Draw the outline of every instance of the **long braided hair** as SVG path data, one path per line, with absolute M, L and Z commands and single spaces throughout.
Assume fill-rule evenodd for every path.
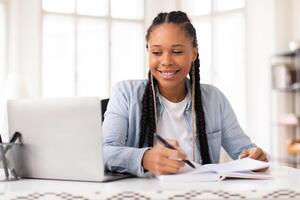
M 206 164 L 211 163 L 209 152 L 206 132 L 205 117 L 202 102 L 200 83 L 199 67 L 200 69 L 199 54 L 193 64 L 189 73 L 190 78 L 190 82 L 192 86 L 192 113 L 194 120 L 193 127 L 196 127 L 196 136 L 200 145 L 200 152 L 202 159 L 202 164 Z M 140 129 L 139 148 L 143 147 L 145 144 L 150 147 L 153 146 L 154 138 L 154 134 L 156 131 L 156 98 L 154 89 L 157 84 L 157 80 L 153 77 L 149 70 L 148 77 L 148 81 L 144 93 L 142 101 L 142 113 L 140 123 Z M 193 47 L 198 47 L 196 35 L 196 31 L 190 21 L 188 17 L 184 12 L 180 11 L 174 11 L 167 13 L 159 13 L 154 19 L 151 26 L 147 29 L 146 41 L 148 42 L 150 35 L 154 28 L 165 23 L 172 23 L 177 25 L 181 27 L 192 41 Z

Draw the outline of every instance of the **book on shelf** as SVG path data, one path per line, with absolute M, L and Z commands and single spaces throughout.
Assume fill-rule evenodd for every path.
M 294 141 L 290 143 L 288 147 L 288 150 L 289 154 L 300 154 L 300 141 Z
M 279 116 L 278 123 L 281 125 L 286 125 L 295 126 L 300 125 L 300 116 L 294 115 L 296 114 L 288 113 L 284 113 L 286 114 L 282 114 Z
M 271 167 L 269 162 L 264 162 L 256 160 L 249 158 L 240 159 L 231 161 L 225 163 L 217 164 L 211 164 L 201 165 L 197 163 L 193 162 L 196 168 L 194 169 L 187 165 L 186 165 L 176 174 L 164 175 L 160 175 L 156 177 L 163 182 L 171 182 L 178 181 L 183 182 L 218 181 L 223 180 L 226 178 L 254 179 L 270 179 L 272 178 L 269 172 L 255 172 L 252 170 L 258 170 L 267 168 Z

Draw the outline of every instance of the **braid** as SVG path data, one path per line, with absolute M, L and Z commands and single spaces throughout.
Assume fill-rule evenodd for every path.
M 200 68 L 199 58 L 198 55 L 194 63 L 195 73 L 195 80 L 193 80 L 192 75 L 192 69 L 190 72 L 190 79 L 191 83 L 195 85 L 194 97 L 192 101 L 194 101 L 194 106 L 196 117 L 196 133 L 198 141 L 200 145 L 200 152 L 202 159 L 202 164 L 206 164 L 211 162 L 209 154 L 209 149 L 207 140 L 205 120 L 205 114 L 203 108 L 201 93 L 199 68 Z M 140 134 L 139 147 L 143 147 L 147 137 L 147 146 L 153 146 L 153 140 L 154 134 L 156 130 L 155 118 L 154 99 L 153 94 L 152 87 L 150 79 L 150 71 L 149 74 L 149 79 L 146 86 L 143 97 L 142 102 L 142 113 L 140 125 Z M 160 13 L 155 17 L 147 31 L 146 40 L 148 43 L 151 32 L 158 26 L 165 23 L 173 23 L 181 27 L 185 32 L 188 38 L 192 40 L 193 47 L 198 47 L 196 33 L 195 29 L 191 23 L 188 17 L 185 12 L 179 11 L 174 11 L 167 13 Z M 155 85 L 157 81 L 154 78 L 153 84 Z M 147 44 L 145 48 L 148 48 Z
M 209 151 L 206 132 L 205 118 L 205 114 L 203 109 L 202 98 L 202 94 L 200 84 L 200 75 L 199 70 L 200 66 L 199 57 L 197 54 L 197 58 L 194 62 L 194 66 L 195 80 L 192 79 L 192 75 L 190 71 L 190 76 L 191 86 L 193 81 L 195 81 L 195 91 L 193 91 L 195 94 L 195 98 L 192 100 L 195 101 L 196 121 L 196 132 L 198 141 L 200 145 L 200 151 L 202 159 L 202 164 L 207 164 L 211 163 L 210 157 L 209 155 Z
M 149 79 L 146 86 L 142 101 L 142 114 L 140 124 L 140 133 L 139 146 L 140 148 L 144 146 L 145 140 L 147 136 L 147 146 L 152 147 L 153 145 L 154 137 L 154 133 L 156 129 L 154 108 L 152 87 L 150 79 L 150 72 L 148 73 Z M 155 85 L 156 81 L 154 81 Z

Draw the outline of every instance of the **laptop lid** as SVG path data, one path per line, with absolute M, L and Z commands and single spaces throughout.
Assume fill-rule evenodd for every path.
M 69 98 L 60 98 L 16 100 L 9 100 L 7 105 L 8 111 L 9 132 L 10 136 L 17 131 L 22 134 L 22 141 L 24 145 L 20 152 L 20 158 L 16 170 L 21 177 L 49 179 L 74 180 L 87 181 L 102 181 L 104 178 L 104 165 L 102 148 L 101 107 L 99 98 L 95 97 L 73 97 Z

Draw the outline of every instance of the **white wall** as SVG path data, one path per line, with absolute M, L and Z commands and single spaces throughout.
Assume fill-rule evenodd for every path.
M 292 16 L 291 14 L 292 20 L 292 25 L 293 23 L 292 31 L 293 35 L 292 33 L 292 39 L 297 40 L 299 40 L 300 42 L 300 1 L 298 0 L 293 0 L 292 3 Z
M 290 41 L 295 40 L 300 40 L 300 1 L 298 0 L 274 0 L 275 2 L 275 23 L 276 27 L 275 32 L 276 37 L 275 40 L 275 48 L 277 52 L 286 51 L 288 50 L 288 45 Z

